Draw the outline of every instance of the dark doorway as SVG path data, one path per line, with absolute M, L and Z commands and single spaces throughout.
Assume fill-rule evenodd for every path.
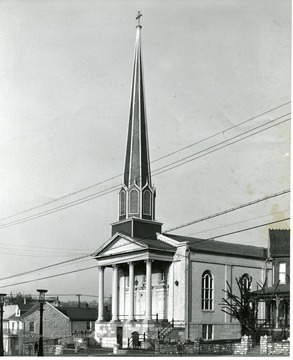
M 119 347 L 122 347 L 123 337 L 123 327 L 117 327 L 117 344 L 121 346 Z
M 140 348 L 139 333 L 135 331 L 135 332 L 132 333 L 133 344 L 133 348 Z

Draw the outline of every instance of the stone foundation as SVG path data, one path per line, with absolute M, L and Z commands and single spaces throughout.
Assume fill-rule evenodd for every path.
M 155 330 L 156 326 L 158 326 L 158 323 L 150 322 L 148 323 L 140 321 L 126 322 L 96 322 L 95 327 L 95 340 L 103 347 L 109 347 L 113 348 L 115 343 L 117 345 L 117 327 L 123 327 L 122 334 L 122 347 L 127 349 L 128 345 L 128 340 L 131 336 L 134 331 L 138 332 L 140 334 L 146 333 L 151 330 Z M 145 348 L 149 348 L 147 343 L 144 343 Z
M 214 340 L 221 339 L 219 340 L 239 339 L 241 336 L 241 326 L 238 324 L 234 324 L 228 323 L 230 324 L 214 324 L 214 331 L 213 338 Z M 201 338 L 202 336 L 202 324 L 194 323 L 190 323 L 189 326 L 189 336 L 187 333 L 187 328 L 185 332 L 185 337 L 182 338 L 183 340 L 188 338 L 190 339 L 194 339 Z

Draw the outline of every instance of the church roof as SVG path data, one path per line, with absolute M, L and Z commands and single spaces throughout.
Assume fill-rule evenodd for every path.
M 190 246 L 190 250 L 196 252 L 205 252 L 219 254 L 228 255 L 257 258 L 266 259 L 267 257 L 267 249 L 265 248 L 247 245 L 238 244 L 212 240 L 206 239 L 202 239 L 184 236 L 169 234 L 164 235 L 179 242 L 189 242 Z
M 156 239 L 135 238 L 132 238 L 137 242 L 147 246 L 149 249 L 156 250 L 170 250 L 175 252 L 176 248 L 162 241 L 160 241 Z

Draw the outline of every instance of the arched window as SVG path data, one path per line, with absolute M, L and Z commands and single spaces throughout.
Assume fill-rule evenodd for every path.
M 246 273 L 242 275 L 240 279 L 241 283 L 246 290 L 250 291 L 251 289 L 251 284 L 252 280 L 251 276 L 250 276 Z
M 126 199 L 125 201 L 126 194 L 124 190 L 123 189 L 120 193 L 120 216 L 125 215 L 126 211 Z
M 143 214 L 146 215 L 151 215 L 151 194 L 149 190 L 145 190 L 143 194 Z
M 130 211 L 129 209 L 130 214 L 138 214 L 139 212 L 139 194 L 137 190 L 135 189 L 134 189 L 130 191 L 129 197 Z
M 202 310 L 212 310 L 213 308 L 213 296 L 214 298 L 213 289 L 213 277 L 210 271 L 205 271 L 202 275 Z

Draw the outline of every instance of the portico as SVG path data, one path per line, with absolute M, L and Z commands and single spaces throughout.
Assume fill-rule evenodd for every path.
M 116 234 L 105 247 L 101 249 L 96 255 L 99 265 L 99 313 L 98 322 L 104 322 L 104 280 L 105 268 L 111 268 L 112 274 L 112 317 L 111 322 L 133 322 L 142 321 L 145 323 L 150 323 L 168 318 L 168 271 L 173 259 L 174 253 L 174 249 L 170 245 L 166 244 L 157 248 L 143 244 L 143 240 L 133 239 L 123 234 Z M 128 248 L 127 253 L 123 252 L 125 248 Z

